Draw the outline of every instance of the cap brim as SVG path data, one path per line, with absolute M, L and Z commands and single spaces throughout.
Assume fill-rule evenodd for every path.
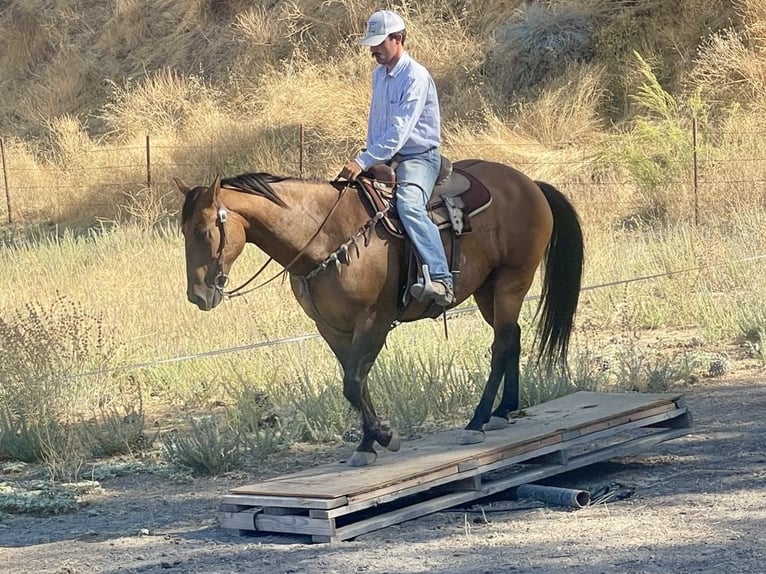
M 365 36 L 360 42 L 361 45 L 366 46 L 376 46 L 380 44 L 385 40 L 388 35 L 386 34 L 377 34 L 375 35 Z

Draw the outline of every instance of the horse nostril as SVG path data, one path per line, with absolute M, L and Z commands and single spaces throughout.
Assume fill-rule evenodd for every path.
M 222 293 L 218 289 L 190 288 L 187 292 L 187 297 L 190 302 L 198 307 L 200 310 L 207 311 L 211 310 L 221 303 L 223 299 Z
M 202 295 L 190 290 L 187 294 L 187 297 L 190 302 L 198 307 L 203 310 L 208 310 L 209 306 L 207 299 Z

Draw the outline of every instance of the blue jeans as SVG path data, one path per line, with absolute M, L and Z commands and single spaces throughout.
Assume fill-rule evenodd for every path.
M 400 162 L 396 170 L 397 181 L 396 196 L 396 205 L 400 220 L 422 263 L 428 266 L 431 279 L 444 281 L 452 285 L 452 277 L 438 229 L 428 216 L 426 206 L 432 193 L 441 165 L 441 156 L 437 148 L 421 154 L 404 156 L 400 156 Z

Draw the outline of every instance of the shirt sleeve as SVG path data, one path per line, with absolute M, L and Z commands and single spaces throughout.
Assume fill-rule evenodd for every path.
M 366 150 L 358 155 L 355 160 L 364 170 L 368 169 L 374 165 L 388 161 L 399 151 L 411 136 L 426 103 L 428 94 L 429 82 L 427 77 L 416 76 L 407 78 L 400 91 L 399 99 L 392 107 L 392 121 L 381 136 L 372 141 L 367 140 L 368 146 Z M 383 105 L 391 105 L 386 101 Z

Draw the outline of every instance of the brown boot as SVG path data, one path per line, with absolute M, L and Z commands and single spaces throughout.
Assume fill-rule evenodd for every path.
M 410 291 L 412 297 L 421 302 L 435 302 L 437 305 L 446 307 L 454 303 L 455 299 L 452 287 L 449 283 L 441 280 L 435 280 L 422 283 L 417 283 L 411 286 Z

